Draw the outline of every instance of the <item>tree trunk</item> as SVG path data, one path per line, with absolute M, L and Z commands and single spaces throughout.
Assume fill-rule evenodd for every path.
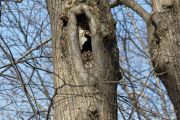
M 149 47 L 152 59 L 155 69 L 156 72 L 163 83 L 174 106 L 178 120 L 180 120 L 180 5 L 177 0 L 152 0 L 152 13 L 150 21 L 147 25 L 148 29 L 148 37 Z
M 54 78 L 55 97 L 54 104 L 54 120 L 117 120 L 117 114 L 116 89 L 116 85 L 114 81 L 120 80 L 119 67 L 119 55 L 116 42 L 115 27 L 116 22 L 114 20 L 110 12 L 109 4 L 109 0 L 46 0 L 49 13 L 51 24 L 52 42 L 53 56 Z

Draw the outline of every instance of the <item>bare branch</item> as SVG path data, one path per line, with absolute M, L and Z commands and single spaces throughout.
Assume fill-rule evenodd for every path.
M 42 46 L 44 44 L 50 41 L 51 39 L 51 37 L 41 43 L 37 46 L 31 49 L 25 53 L 25 54 L 15 61 L 15 63 L 19 63 L 17 62 L 19 61 L 27 56 L 28 54 Z M 3 73 L 10 68 L 10 66 L 5 69 L 6 70 L 1 71 L 0 75 L 1 74 Z M 14 63 L 13 62 L 13 64 L 14 64 Z
M 112 2 L 110 2 L 110 7 L 112 8 L 119 5 L 124 5 L 132 9 L 133 10 L 144 19 L 146 23 L 147 23 L 150 17 L 150 14 L 142 7 L 136 2 L 132 0 L 116 0 Z
M 2 0 L 0 1 L 5 1 L 10 2 L 8 1 L 19 3 L 23 1 L 24 0 Z

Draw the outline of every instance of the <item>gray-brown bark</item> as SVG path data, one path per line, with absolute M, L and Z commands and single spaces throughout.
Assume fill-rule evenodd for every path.
M 180 68 L 179 70 L 180 64 L 180 33 L 179 26 L 180 28 L 179 22 L 180 18 L 180 6 L 177 0 L 153 0 L 152 2 L 152 6 L 153 10 L 150 21 L 147 25 L 148 29 L 148 37 L 149 47 L 151 55 L 151 59 L 154 65 L 155 69 L 156 72 L 163 83 L 174 106 L 176 113 L 178 119 L 180 119 Z
M 58 0 L 46 0 L 49 13 L 51 24 L 52 39 L 53 55 L 54 79 L 55 96 L 54 109 L 54 119 L 57 120 L 116 120 L 117 118 L 116 89 L 116 85 L 111 83 L 113 81 L 119 80 L 119 55 L 116 43 L 115 27 L 114 29 L 115 22 L 110 12 L 108 0 L 64 0 L 66 1 Z
M 138 4 L 135 1 L 131 0 L 116 0 L 112 2 L 110 2 L 111 7 L 113 7 L 119 5 L 125 5 L 129 7 L 135 11 L 144 19 L 147 24 L 148 37 L 148 41 L 150 53 L 151 55 L 151 59 L 154 65 L 155 71 L 163 83 L 174 106 L 176 113 L 178 119 L 180 119 L 180 65 L 179 67 L 180 61 L 180 22 L 180 5 L 179 0 L 151 0 L 152 9 L 152 13 L 151 16 Z

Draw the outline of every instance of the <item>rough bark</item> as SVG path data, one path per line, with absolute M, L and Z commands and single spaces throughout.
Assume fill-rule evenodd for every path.
M 46 0 L 49 13 L 51 24 L 52 41 L 53 55 L 54 79 L 55 96 L 54 105 L 54 120 L 117 120 L 117 115 L 116 90 L 116 84 L 111 83 L 120 79 L 119 72 L 119 55 L 116 43 L 115 26 L 115 22 L 111 15 L 108 0 Z
M 178 120 L 180 119 L 180 24 L 180 6 L 178 2 L 180 2 L 177 0 L 153 0 L 152 3 L 152 12 L 150 20 L 147 24 L 148 32 L 148 37 L 149 47 L 153 63 L 157 74 L 163 83 L 174 106 Z

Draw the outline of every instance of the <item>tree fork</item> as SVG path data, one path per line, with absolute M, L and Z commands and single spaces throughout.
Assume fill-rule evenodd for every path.
M 115 32 L 115 23 L 116 23 L 111 14 L 108 0 L 68 0 L 64 1 L 60 0 L 46 0 L 49 13 L 51 23 L 52 41 L 53 55 L 54 79 L 54 86 L 57 91 L 54 102 L 54 120 L 85 120 L 83 119 L 91 120 L 117 120 L 116 84 L 111 83 L 111 81 L 116 81 L 120 79 L 119 66 L 119 53 L 117 48 L 117 44 Z

